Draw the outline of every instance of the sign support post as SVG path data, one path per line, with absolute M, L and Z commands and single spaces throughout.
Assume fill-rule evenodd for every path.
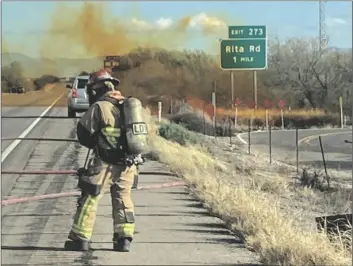
M 258 106 L 257 93 L 257 72 L 258 71 L 254 70 L 253 75 L 253 88 L 254 100 L 255 104 L 255 108 L 256 110 Z
M 232 101 L 234 101 L 234 70 L 253 70 L 253 99 L 255 103 L 254 110 L 256 110 L 258 106 L 257 79 L 257 70 L 262 70 L 267 68 L 267 27 L 264 25 L 254 25 L 252 26 L 249 25 L 245 26 L 228 26 L 228 39 L 220 40 L 220 66 L 222 70 L 230 70 L 231 82 L 231 89 Z M 232 110 L 234 106 L 232 102 Z

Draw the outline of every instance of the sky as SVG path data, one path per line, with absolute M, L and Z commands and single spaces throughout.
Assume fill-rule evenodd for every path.
M 157 1 L 124 2 L 118 1 L 110 1 L 105 3 L 109 16 L 122 21 L 133 34 L 139 34 L 139 32 L 166 31 L 171 28 L 187 15 L 190 19 L 187 28 L 190 33 L 187 39 L 176 48 L 199 49 L 211 52 L 210 43 L 217 42 L 219 38 L 227 39 L 227 25 L 266 25 L 269 38 L 277 37 L 282 40 L 295 37 L 316 37 L 319 33 L 319 1 L 226 1 L 205 1 L 201 2 L 187 1 L 171 1 L 167 2 Z M 39 56 L 39 40 L 45 35 L 52 20 L 53 14 L 59 3 L 51 1 L 16 1 L 4 0 L 2 4 L 2 37 L 8 50 L 22 53 L 34 57 Z M 343 48 L 352 48 L 352 3 L 347 1 L 329 1 L 326 5 L 326 25 L 329 38 L 329 46 Z M 83 5 L 81 1 L 67 1 L 66 5 L 73 8 L 79 8 Z M 215 29 L 212 34 L 203 33 L 207 27 Z

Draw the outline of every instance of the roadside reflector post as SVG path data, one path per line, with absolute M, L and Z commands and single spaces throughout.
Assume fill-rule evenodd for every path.
M 237 127 L 237 123 L 238 113 L 238 108 L 239 107 L 235 106 L 235 122 L 234 120 L 235 127 Z
M 216 92 L 214 91 L 212 93 L 212 97 L 213 113 L 213 122 L 214 134 L 215 139 L 217 134 L 216 131 Z M 216 89 L 216 81 L 214 81 L 214 90 Z
M 285 126 L 284 125 L 284 114 L 283 110 L 285 106 L 285 101 L 283 100 L 279 100 L 278 105 L 280 109 L 281 122 L 282 126 L 281 124 L 282 130 L 283 130 Z
M 281 119 L 282 129 L 284 129 L 284 118 L 283 109 L 280 110 L 281 115 Z
M 159 101 L 158 104 L 158 122 L 161 123 L 162 108 L 162 102 Z
M 202 107 L 203 109 L 203 134 L 206 135 L 206 129 L 205 114 L 205 108 L 204 103 Z

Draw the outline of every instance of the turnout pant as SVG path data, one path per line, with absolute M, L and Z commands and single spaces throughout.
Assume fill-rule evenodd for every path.
M 128 167 L 124 165 L 104 165 L 102 171 L 97 175 L 88 178 L 92 184 L 101 185 L 102 188 L 99 194 L 95 196 L 89 194 L 83 190 L 79 199 L 76 213 L 74 217 L 74 221 L 68 238 L 74 239 L 78 237 L 85 240 L 90 240 L 92 236 L 93 230 L 95 224 L 97 209 L 99 202 L 104 193 L 105 189 L 110 185 L 110 190 L 112 205 L 112 209 L 114 236 L 121 238 L 133 238 L 135 228 L 134 207 L 131 194 L 131 190 L 137 170 L 135 165 Z

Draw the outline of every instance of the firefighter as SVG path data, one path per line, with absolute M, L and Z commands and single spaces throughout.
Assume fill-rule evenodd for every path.
M 135 222 L 134 207 L 130 192 L 134 182 L 134 177 L 137 173 L 136 165 L 141 163 L 141 157 L 137 156 L 132 159 L 126 156 L 127 137 L 124 133 L 124 118 L 122 104 L 124 98 L 117 89 L 120 82 L 118 79 L 114 78 L 105 70 L 101 70 L 90 75 L 87 85 L 87 93 L 89 97 L 90 107 L 82 117 L 77 126 L 77 136 L 80 144 L 94 151 L 92 157 L 87 166 L 87 172 L 84 168 L 79 174 L 79 187 L 81 190 L 81 196 L 78 201 L 77 209 L 72 227 L 65 245 L 65 249 L 77 251 L 85 251 L 90 249 L 90 242 L 95 222 L 98 203 L 104 193 L 104 188 L 110 185 L 110 190 L 112 205 L 113 224 L 114 228 L 113 241 L 113 250 L 121 252 L 129 252 L 135 229 Z

